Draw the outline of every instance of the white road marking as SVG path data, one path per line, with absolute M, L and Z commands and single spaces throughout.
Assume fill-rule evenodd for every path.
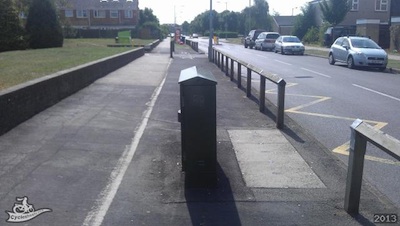
M 148 107 L 144 113 L 144 117 L 139 127 L 137 127 L 135 135 L 129 148 L 127 148 L 119 159 L 117 164 L 113 171 L 112 171 L 107 185 L 100 194 L 100 197 L 96 200 L 95 204 L 92 209 L 88 214 L 85 219 L 83 223 L 84 226 L 100 226 L 102 223 L 121 183 L 128 167 L 131 162 L 134 155 L 139 144 L 141 138 L 147 125 L 154 106 L 157 99 L 165 82 L 166 76 L 160 84 L 153 93 Z M 171 62 L 170 60 L 168 67 L 170 66 Z
M 400 102 L 400 98 L 397 98 L 387 94 L 377 91 L 376 91 L 372 89 L 361 86 L 356 84 L 351 84 L 354 86 L 368 91 L 384 96 Z
M 327 78 L 331 78 L 331 76 L 321 73 L 308 69 L 304 68 L 300 68 L 303 70 L 316 74 Z
M 291 66 L 292 64 L 278 60 L 274 60 L 277 62 L 287 65 Z

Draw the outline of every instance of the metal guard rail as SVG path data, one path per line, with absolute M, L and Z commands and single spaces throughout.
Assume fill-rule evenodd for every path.
M 251 83 L 252 71 L 260 75 L 260 81 L 259 104 L 259 111 L 264 113 L 265 107 L 265 97 L 266 79 L 278 85 L 278 97 L 277 106 L 276 127 L 279 129 L 283 129 L 284 123 L 284 113 L 285 91 L 286 82 L 278 76 L 270 74 L 250 64 L 239 59 L 229 55 L 220 50 L 213 48 L 212 58 L 214 63 L 221 68 L 221 71 L 225 72 L 226 76 L 229 76 L 231 81 L 235 80 L 234 79 L 234 62 L 238 63 L 237 64 L 237 87 L 240 88 L 242 87 L 241 80 L 241 66 L 247 67 L 247 80 L 246 93 L 247 97 L 251 97 Z M 231 60 L 230 71 L 228 67 L 229 59 Z M 224 64 L 224 57 L 225 59 L 225 67 Z
M 344 207 L 347 213 L 352 214 L 358 214 L 359 210 L 359 206 L 361 189 L 363 171 L 364 159 L 366 151 L 367 142 L 370 142 L 397 160 L 400 160 L 400 141 L 394 138 L 371 126 L 359 119 L 356 119 L 351 126 L 351 131 L 350 150 L 347 175 L 345 199 Z

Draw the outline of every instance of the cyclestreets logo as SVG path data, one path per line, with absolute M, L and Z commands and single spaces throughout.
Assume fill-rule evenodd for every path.
M 45 208 L 37 210 L 34 209 L 34 206 L 28 203 L 28 196 L 27 198 L 26 196 L 21 198 L 17 197 L 16 198 L 16 202 L 11 212 L 6 211 L 6 212 L 9 216 L 7 220 L 5 221 L 13 223 L 25 222 L 30 220 L 38 216 L 43 213 L 48 212 L 52 212 L 52 210 L 48 208 Z M 21 202 L 22 203 L 17 203 L 17 202 Z

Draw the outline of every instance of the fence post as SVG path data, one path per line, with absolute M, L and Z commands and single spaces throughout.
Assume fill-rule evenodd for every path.
M 237 87 L 240 88 L 241 88 L 241 63 L 238 62 L 238 72 L 237 83 Z
M 364 161 L 364 158 L 366 150 L 367 139 L 355 130 L 362 122 L 362 121 L 358 119 L 351 124 L 351 129 L 350 152 L 349 157 L 347 177 L 346 184 L 345 201 L 344 206 L 345 211 L 350 214 L 358 214 L 359 210 L 359 206 L 361 190 Z
M 224 72 L 224 56 L 221 52 L 221 71 Z M 226 56 L 225 55 L 225 57 L 226 57 Z
M 225 75 L 228 76 L 229 76 L 229 71 L 228 67 L 229 63 L 229 59 L 227 55 L 225 58 Z
M 247 97 L 251 97 L 251 82 L 252 72 L 250 68 L 247 68 L 247 86 L 246 93 Z
M 265 108 L 265 94 L 266 82 L 266 78 L 264 76 L 260 75 L 260 85 L 259 102 L 259 110 L 260 112 L 264 112 Z
M 234 61 L 235 60 L 231 59 L 231 63 L 230 74 L 230 80 L 233 81 L 234 77 Z
M 217 59 L 218 63 L 218 65 L 217 63 L 218 67 L 220 67 L 220 58 L 221 60 L 220 56 L 221 58 L 221 54 L 222 53 L 218 52 L 218 61 Z
M 282 79 L 277 83 L 278 85 L 278 110 L 277 114 L 276 125 L 278 129 L 282 129 L 284 125 L 284 116 L 285 90 L 286 82 Z

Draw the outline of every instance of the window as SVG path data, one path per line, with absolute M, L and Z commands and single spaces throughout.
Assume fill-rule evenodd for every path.
M 106 16 L 106 11 L 104 10 L 94 10 L 93 13 L 93 17 L 96 18 L 105 18 Z
M 359 0 L 352 0 L 351 11 L 358 11 L 359 9 Z
M 65 10 L 65 17 L 73 17 L 73 10 Z
M 87 18 L 88 16 L 88 10 L 78 10 L 76 11 L 77 15 L 77 18 Z
M 133 11 L 131 10 L 125 10 L 124 12 L 125 18 L 133 18 Z
M 110 10 L 110 17 L 113 18 L 118 18 L 119 17 L 118 10 Z
M 376 0 L 376 11 L 387 11 L 388 9 L 388 0 Z

